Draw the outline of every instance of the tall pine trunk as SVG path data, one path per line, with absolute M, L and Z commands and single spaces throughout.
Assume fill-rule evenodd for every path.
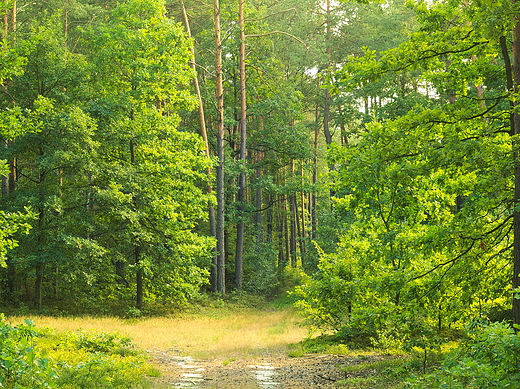
M 198 102 L 198 110 L 200 133 L 203 139 L 205 146 L 205 153 L 206 157 L 210 158 L 210 152 L 204 108 L 198 78 L 194 46 L 191 46 L 192 60 L 191 65 L 194 73 L 193 80 L 193 86 Z M 217 292 L 217 280 L 218 252 L 217 246 L 215 246 L 213 252 L 211 275 L 212 292 Z M 213 206 L 209 205 L 208 210 L 209 218 L 210 234 L 217 240 L 216 231 L 215 210 Z M 187 33 L 190 38 L 192 37 L 190 25 L 184 2 L 183 0 L 179 0 L 181 6 L 184 24 Z M 207 193 L 211 195 L 213 189 L 209 183 L 207 189 Z M 207 172 L 208 177 L 212 177 L 212 171 L 210 168 Z
M 226 293 L 225 282 L 225 227 L 224 168 L 224 143 L 223 139 L 224 133 L 224 113 L 223 90 L 222 61 L 222 50 L 219 0 L 214 0 L 214 5 L 213 9 L 214 13 L 215 41 L 216 53 L 215 52 L 216 64 L 215 68 L 216 78 L 216 89 L 215 93 L 217 102 L 217 153 L 218 163 L 216 171 L 217 180 L 216 184 L 217 188 L 217 209 L 216 226 L 217 248 L 216 291 L 224 297 Z
M 246 154 L 246 139 L 247 135 L 246 124 L 247 114 L 245 68 L 245 34 L 244 11 L 244 4 L 245 0 L 239 0 L 239 15 L 240 37 L 240 59 L 239 63 L 240 73 L 240 120 L 239 124 L 240 132 L 240 137 L 239 160 L 241 166 L 238 181 L 238 193 L 237 197 L 238 209 L 238 215 L 239 219 L 237 225 L 236 247 L 235 266 L 235 286 L 238 291 L 241 291 L 243 278 L 243 260 L 244 238 L 244 215 L 246 176 L 245 177 Z
M 520 113 L 518 112 L 519 104 L 517 101 L 513 111 L 513 130 L 512 132 L 515 136 L 513 143 L 514 159 L 514 177 L 515 175 L 514 203 L 513 227 L 514 233 L 513 264 L 513 290 L 520 288 L 520 210 L 518 209 L 520 204 L 520 143 L 517 138 L 520 136 Z M 517 17 L 515 26 L 513 30 L 513 45 L 512 49 L 513 59 L 513 80 L 514 82 L 513 89 L 515 93 L 520 93 L 520 17 Z M 520 325 L 520 299 L 513 297 L 513 324 Z

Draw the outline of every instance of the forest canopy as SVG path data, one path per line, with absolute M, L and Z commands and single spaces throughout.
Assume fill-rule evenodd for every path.
M 158 303 L 183 304 L 200 293 L 246 292 L 272 296 L 297 286 L 292 295 L 312 326 L 378 339 L 409 334 L 411 339 L 461 326 L 476 319 L 520 321 L 518 294 L 520 267 L 519 219 L 520 179 L 517 144 L 520 121 L 517 111 L 520 53 L 519 3 L 515 1 L 428 1 L 344 2 L 304 0 L 219 2 L 131 0 L 118 3 L 99 0 L 51 1 L 40 4 L 21 0 L 7 2 L 2 19 L 0 118 L 2 193 L 0 201 L 0 296 L 12 306 L 33 302 L 37 308 L 64 305 L 98 310 L 114 303 L 139 309 Z

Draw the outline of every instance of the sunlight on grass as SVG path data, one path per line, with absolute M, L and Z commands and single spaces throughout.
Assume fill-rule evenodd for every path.
M 79 329 L 116 333 L 132 338 L 136 346 L 144 349 L 177 350 L 184 355 L 188 355 L 199 358 L 223 358 L 254 357 L 272 353 L 286 353 L 288 344 L 299 342 L 307 336 L 307 330 L 297 325 L 299 318 L 292 310 L 254 310 L 240 309 L 235 311 L 224 313 L 218 311 L 213 314 L 186 314 L 176 317 L 133 319 L 79 317 L 75 318 L 60 318 L 41 316 L 25 317 L 13 317 L 9 320 L 14 323 L 21 322 L 27 318 L 33 320 L 36 326 L 54 328 L 59 331 L 75 331 Z

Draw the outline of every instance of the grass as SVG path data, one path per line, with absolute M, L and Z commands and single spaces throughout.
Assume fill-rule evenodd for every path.
M 268 307 L 260 310 L 256 309 L 237 308 L 227 307 L 205 307 L 185 313 L 165 317 L 134 319 L 124 319 L 112 317 L 84 317 L 64 318 L 44 316 L 18 316 L 9 318 L 12 323 L 18 323 L 29 317 L 38 327 L 51 327 L 60 332 L 80 330 L 113 333 L 132 338 L 135 345 L 143 349 L 178 350 L 184 355 L 206 359 L 223 359 L 244 358 L 260 356 L 267 352 L 287 353 L 288 345 L 302 340 L 308 333 L 305 328 L 298 326 L 299 316 L 291 309 L 276 309 Z

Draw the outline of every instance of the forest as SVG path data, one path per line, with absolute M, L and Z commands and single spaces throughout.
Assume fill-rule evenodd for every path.
M 407 388 L 513 388 L 519 386 L 520 317 L 520 2 L 516 0 L 213 0 L 3 0 L 0 49 L 0 306 L 8 310 L 28 310 L 50 315 L 95 314 L 143 317 L 169 307 L 182 308 L 205 296 L 223 300 L 253 295 L 272 299 L 287 293 L 308 327 L 330 333 L 343 342 L 357 346 L 424 350 L 424 359 L 451 339 L 465 339 L 441 373 L 424 376 Z

